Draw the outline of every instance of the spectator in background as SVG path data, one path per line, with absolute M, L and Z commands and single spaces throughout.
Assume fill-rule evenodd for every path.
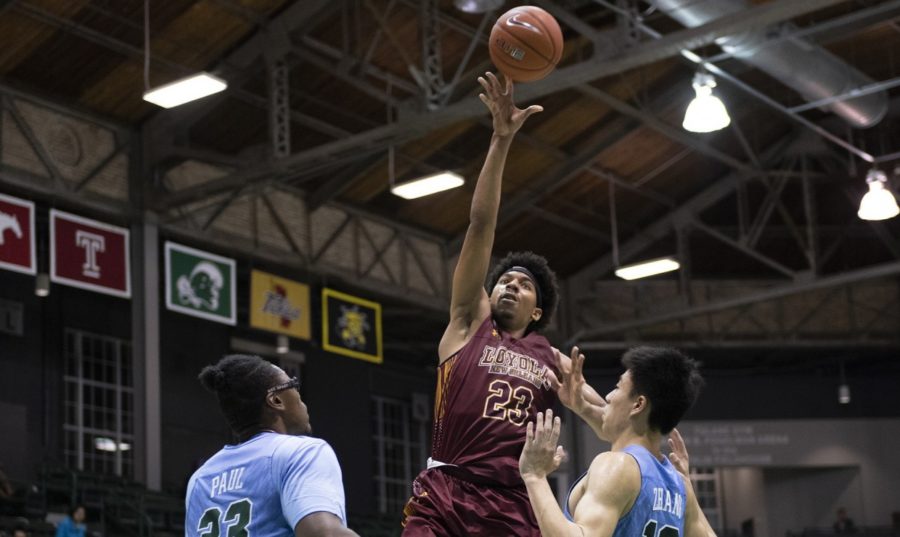
M 836 534 L 853 534 L 857 532 L 855 525 L 852 519 L 848 517 L 846 509 L 844 507 L 840 507 L 836 514 L 837 518 L 833 525 L 833 529 Z
M 27 518 L 22 517 L 18 517 L 13 527 L 12 537 L 30 537 L 30 531 L 29 533 L 30 524 Z
M 86 537 L 86 527 L 85 523 L 86 517 L 86 511 L 84 505 L 76 504 L 70 511 L 69 515 L 58 525 L 55 537 Z

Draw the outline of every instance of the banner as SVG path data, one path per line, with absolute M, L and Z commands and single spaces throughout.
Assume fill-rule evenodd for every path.
M 257 270 L 252 270 L 251 276 L 250 323 L 252 327 L 283 334 L 306 340 L 310 340 L 310 291 L 307 285 Z
M 107 224 L 60 211 L 51 208 L 50 215 L 51 268 L 50 273 L 52 281 L 115 296 L 127 298 L 131 296 L 130 277 L 129 231 L 124 228 Z
M 0 194 L 0 268 L 30 274 L 36 274 L 35 247 L 35 231 L 34 218 L 35 208 L 32 202 Z
M 221 323 L 236 325 L 235 260 L 167 241 L 164 248 L 166 309 Z
M 323 348 L 328 351 L 347 356 L 376 363 L 383 363 L 382 342 L 381 305 L 377 303 L 326 288 L 322 289 L 322 304 Z

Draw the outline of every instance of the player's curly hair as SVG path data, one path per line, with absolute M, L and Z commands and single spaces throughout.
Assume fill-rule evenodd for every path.
M 523 252 L 510 252 L 494 266 L 488 277 L 486 289 L 489 295 L 501 276 L 515 266 L 520 266 L 525 268 L 533 274 L 540 291 L 542 315 L 540 319 L 529 324 L 528 331 L 541 331 L 550 321 L 558 304 L 559 288 L 556 275 L 550 268 L 546 258 L 530 251 Z
M 204 367 L 197 378 L 207 390 L 216 394 L 221 409 L 232 431 L 236 434 L 259 425 L 262 417 L 267 389 L 278 381 L 278 369 L 271 363 L 258 356 L 236 354 L 223 357 L 218 363 Z
M 678 350 L 664 347 L 637 346 L 627 351 L 621 359 L 622 365 L 629 370 L 633 387 L 631 395 L 644 395 L 650 400 L 651 408 L 648 418 L 648 425 L 664 434 L 668 434 L 694 404 L 704 383 L 703 379 L 699 372 L 699 362 L 690 358 Z

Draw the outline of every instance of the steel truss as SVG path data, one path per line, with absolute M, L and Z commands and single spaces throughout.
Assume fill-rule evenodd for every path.
M 580 297 L 576 320 L 585 328 L 575 333 L 569 342 L 585 349 L 615 349 L 641 342 L 652 342 L 703 347 L 779 347 L 786 346 L 821 347 L 854 346 L 900 347 L 900 286 L 896 277 L 900 272 L 900 261 L 884 264 L 807 281 L 784 284 L 738 281 L 692 281 L 688 290 L 695 305 L 684 307 L 682 293 L 674 283 L 666 282 L 631 284 L 608 282 L 597 286 L 593 295 Z M 709 297 L 730 295 L 735 298 L 713 300 Z M 615 301 L 615 312 L 608 306 Z
M 315 282 L 337 278 L 374 293 L 442 313 L 449 297 L 447 257 L 442 239 L 355 208 L 329 203 L 307 212 L 303 192 L 285 185 L 266 190 L 252 186 L 209 200 L 151 216 L 168 235 L 209 244 L 215 249 L 267 260 L 285 268 L 299 270 Z M 141 180 L 132 176 L 141 173 L 139 167 L 128 164 L 130 159 L 140 160 L 140 138 L 121 126 L 0 86 L 0 121 L 7 123 L 0 145 L 0 184 L 45 199 L 65 201 L 68 206 L 104 216 L 121 225 L 139 225 L 147 216 L 141 208 Z M 205 165 L 190 171 L 195 179 L 216 168 Z M 238 214 L 238 207 L 247 208 L 244 221 Z M 169 174 L 177 174 L 180 168 L 173 168 Z

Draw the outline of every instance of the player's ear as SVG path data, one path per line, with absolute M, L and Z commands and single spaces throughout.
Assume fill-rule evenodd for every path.
M 531 317 L 533 322 L 537 322 L 542 316 L 542 308 L 536 307 L 533 311 Z
M 266 396 L 266 405 L 273 409 L 280 410 L 284 410 L 286 407 L 284 400 L 280 397 L 279 393 L 274 393 Z
M 646 410 L 648 413 L 650 406 L 650 401 L 646 396 L 642 395 L 638 395 L 633 404 L 631 412 L 632 415 L 636 415 Z

